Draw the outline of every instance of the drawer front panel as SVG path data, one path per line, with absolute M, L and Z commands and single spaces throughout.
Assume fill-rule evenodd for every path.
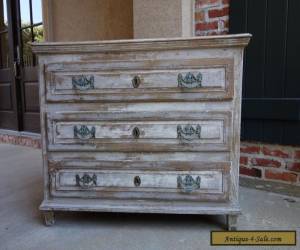
M 51 195 L 55 197 L 73 197 L 98 198 L 102 197 L 121 198 L 152 199 L 167 199 L 190 200 L 197 200 L 201 199 L 210 200 L 227 200 L 227 192 L 228 178 L 227 174 L 224 170 L 202 171 L 143 171 L 133 170 L 129 171 L 97 170 L 75 170 L 62 169 L 51 172 Z
M 81 119 L 79 115 L 73 121 L 70 117 L 63 119 L 52 117 L 48 118 L 49 130 L 49 149 L 56 149 L 73 150 L 80 149 L 99 150 L 144 151 L 159 151 L 163 150 L 170 151 L 193 151 L 217 149 L 215 150 L 228 150 L 230 135 L 230 113 L 207 115 L 199 113 L 193 113 L 189 116 L 182 114 L 181 118 L 178 113 L 170 120 L 163 118 L 158 121 L 146 118 L 146 115 L 140 115 L 144 118 L 143 122 L 139 119 L 133 121 L 129 119 L 130 115 L 126 118 L 126 113 L 121 117 L 114 117 L 116 121 L 110 120 L 93 120 L 93 115 L 88 119 Z M 100 113 L 97 117 L 101 117 Z
M 81 102 L 88 101 L 126 101 L 149 100 L 186 100 L 184 101 L 207 99 L 232 98 L 233 94 L 233 61 L 229 59 L 184 60 L 180 62 L 178 59 L 173 61 L 161 61 L 157 63 L 148 61 L 132 62 L 121 62 L 75 63 L 67 63 L 51 64 L 46 67 L 47 95 L 47 101 Z

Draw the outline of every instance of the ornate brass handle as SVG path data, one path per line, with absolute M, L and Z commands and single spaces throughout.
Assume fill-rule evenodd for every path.
M 141 82 L 142 82 L 140 77 L 139 76 L 135 76 L 132 80 L 132 84 L 134 88 L 138 88 L 140 86 Z
M 178 73 L 178 87 L 183 88 L 198 88 L 202 87 L 202 77 L 203 79 L 202 73 L 198 73 L 197 76 L 196 76 L 190 72 L 188 73 L 187 73 L 185 77 L 180 73 L 179 75 Z
M 91 176 L 87 174 L 84 174 L 81 178 L 77 173 L 76 178 L 76 185 L 84 188 L 90 188 L 96 186 L 97 186 L 97 177 L 95 173 L 93 176 Z
M 177 133 L 178 139 L 192 141 L 190 140 L 199 139 L 201 138 L 201 126 L 199 125 L 194 126 L 189 124 L 183 127 L 180 125 L 177 126 Z
M 80 139 L 95 139 L 96 128 L 93 125 L 90 130 L 88 127 L 89 126 L 83 125 L 79 126 L 74 126 L 74 137 Z
M 182 189 L 184 192 L 189 193 L 190 193 L 198 189 L 200 189 L 201 180 L 200 176 L 197 176 L 195 180 L 191 175 L 186 175 L 185 177 L 179 176 L 177 178 L 177 182 L 178 188 Z
M 72 85 L 74 90 L 85 90 L 94 89 L 94 77 L 93 75 L 89 76 L 82 75 L 80 76 L 73 76 L 72 79 Z

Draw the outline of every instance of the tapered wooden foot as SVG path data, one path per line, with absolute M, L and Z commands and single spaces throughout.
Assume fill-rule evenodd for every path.
M 237 229 L 237 225 L 238 215 L 228 215 L 226 216 L 227 224 L 227 230 L 230 231 L 236 231 Z
M 44 213 L 43 211 L 44 221 L 46 226 L 53 226 L 55 223 L 55 215 L 53 211 L 45 211 Z

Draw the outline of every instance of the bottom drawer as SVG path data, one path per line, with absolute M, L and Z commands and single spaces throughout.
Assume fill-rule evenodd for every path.
M 54 197 L 69 197 L 92 198 L 113 198 L 136 199 L 193 200 L 205 200 L 224 201 L 228 199 L 228 181 L 229 175 L 223 170 L 201 171 L 146 171 L 100 170 L 85 170 L 62 169 L 54 171 L 50 176 L 51 180 L 51 195 Z

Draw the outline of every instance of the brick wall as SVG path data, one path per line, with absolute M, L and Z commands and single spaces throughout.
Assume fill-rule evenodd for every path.
M 255 178 L 263 180 L 274 181 L 295 185 L 300 186 L 300 147 L 292 147 L 280 145 L 273 145 L 257 143 L 252 143 L 242 142 L 241 148 L 240 167 L 240 175 L 251 178 Z
M 229 6 L 230 0 L 195 0 L 195 34 L 198 36 L 213 35 L 217 35 L 224 34 L 228 33 L 229 23 Z
M 18 145 L 30 147 L 35 148 L 41 148 L 41 142 L 40 138 L 35 136 L 17 135 L 4 134 L 0 134 L 0 143 L 4 143 Z

